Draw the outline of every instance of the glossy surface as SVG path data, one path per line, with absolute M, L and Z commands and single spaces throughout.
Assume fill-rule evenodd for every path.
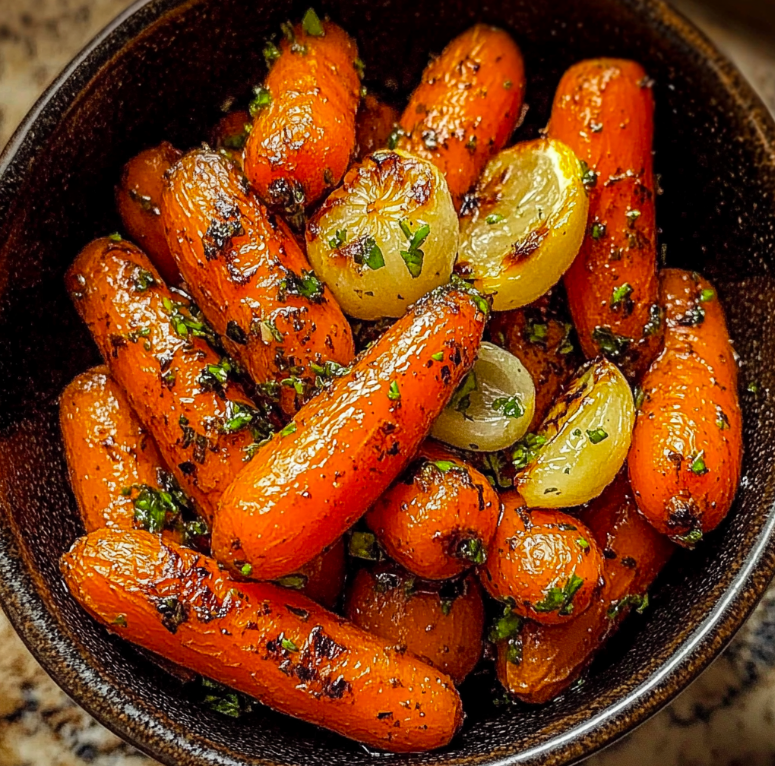
M 472 364 L 481 339 L 485 317 L 480 308 L 483 299 L 449 284 L 423 298 L 360 357 L 348 373 L 340 377 L 298 412 L 292 423 L 265 445 L 222 497 L 213 529 L 213 553 L 218 560 L 238 571 L 247 563 L 252 567 L 252 577 L 272 580 L 291 573 L 337 539 L 359 519 L 402 471 L 429 430 L 430 426 Z M 431 359 L 437 352 L 444 352 L 441 362 Z
M 458 247 L 459 224 L 444 177 L 431 162 L 399 152 L 384 150 L 371 155 L 348 171 L 342 186 L 330 194 L 309 223 L 306 235 L 308 254 L 315 270 L 329 286 L 345 312 L 355 318 L 372 320 L 384 317 L 401 317 L 410 305 L 432 289 L 448 282 L 453 269 Z M 415 235 L 422 240 L 415 243 Z
M 62 573 L 71 592 L 91 615 L 124 638 L 294 716 L 339 732 L 375 747 L 386 745 L 397 752 L 410 752 L 446 745 L 462 722 L 462 706 L 450 679 L 421 662 L 395 650 L 303 596 L 270 584 L 237 582 L 224 574 L 214 560 L 175 544 L 163 544 L 149 533 L 102 530 L 78 541 L 62 560 Z M 419 701 L 417 706 L 402 706 L 407 689 L 413 689 Z
M 456 576 L 475 564 L 482 563 L 496 530 L 501 508 L 500 500 L 485 476 L 437 443 L 429 440 L 423 444 L 415 460 L 404 475 L 379 498 L 366 517 L 366 521 L 390 557 L 416 576 L 433 580 Z
M 565 73 L 556 91 L 548 133 L 568 145 L 588 167 L 587 184 L 589 191 L 589 225 L 582 249 L 565 279 L 571 311 L 584 352 L 590 360 L 602 353 L 622 366 L 631 378 L 643 373 L 660 349 L 662 332 L 658 314 L 657 253 L 655 198 L 657 191 L 653 169 L 654 99 L 649 75 L 641 65 L 627 60 L 596 59 L 576 64 Z
M 515 309 L 537 300 L 559 280 L 575 259 L 585 235 L 589 202 L 581 177 L 578 159 L 568 147 L 552 138 L 520 143 L 497 154 L 486 166 L 473 193 L 475 201 L 461 219 L 461 240 L 457 271 L 472 279 L 474 284 L 485 293 L 493 295 L 493 310 L 500 311 Z
M 565 625 L 543 625 L 533 622 L 525 623 L 520 633 L 521 663 L 508 662 L 505 648 L 500 649 L 497 664 L 498 677 L 510 692 L 525 702 L 536 704 L 547 702 L 572 684 L 589 664 L 602 644 L 609 639 L 631 609 L 647 607 L 642 598 L 675 549 L 666 538 L 655 531 L 638 512 L 625 472 L 621 472 L 612 484 L 579 515 L 588 527 L 603 554 L 603 586 L 585 613 Z
M 294 213 L 300 208 L 314 203 L 328 190 L 338 185 L 345 173 L 355 146 L 355 119 L 359 101 L 360 83 L 354 64 L 358 54 L 356 44 L 338 25 L 323 21 L 323 36 L 310 35 L 298 24 L 279 44 L 280 56 L 272 65 L 264 83 L 272 102 L 257 112 L 245 150 L 245 171 L 256 191 L 267 203 Z
M 557 510 L 529 510 L 520 495 L 513 491 L 501 495 L 504 511 L 495 538 L 489 548 L 487 560 L 480 575 L 482 583 L 493 598 L 513 604 L 513 612 L 548 625 L 572 622 L 588 608 L 602 583 L 603 560 L 602 553 L 589 530 L 574 517 Z
M 177 285 L 180 280 L 180 274 L 167 242 L 161 212 L 164 175 L 181 156 L 181 152 L 166 141 L 157 146 L 145 150 L 130 160 L 124 167 L 119 184 L 116 188 L 116 202 L 124 229 L 129 238 L 146 253 L 169 285 Z
M 460 449 L 489 452 L 505 449 L 513 444 L 525 434 L 533 418 L 536 393 L 532 378 L 519 359 L 503 349 L 485 341 L 481 346 L 477 360 L 471 373 L 450 403 L 434 423 L 431 432 L 435 438 Z
M 665 349 L 642 381 L 644 397 L 637 419 L 629 462 L 630 476 L 639 508 L 657 529 L 683 545 L 691 547 L 718 525 L 730 509 L 740 481 L 742 457 L 742 421 L 737 388 L 737 362 L 729 337 L 723 309 L 713 286 L 699 275 L 676 269 L 666 269 L 661 274 L 661 298 L 666 311 Z
M 614 478 L 626 459 L 630 447 L 635 419 L 635 409 L 631 390 L 625 378 L 615 365 L 603 359 L 584 367 L 571 382 L 548 414 L 539 431 L 543 443 L 534 459 L 518 474 L 515 484 L 530 507 L 565 508 L 583 504 L 598 496 Z
M 230 482 L 245 465 L 254 437 L 247 426 L 226 430 L 220 425 L 232 423 L 239 412 L 234 407 L 252 407 L 252 403 L 235 383 L 227 381 L 219 391 L 203 383 L 201 377 L 209 365 L 218 365 L 220 360 L 204 339 L 177 332 L 178 316 L 189 316 L 186 298 L 170 292 L 144 254 L 128 242 L 102 239 L 87 245 L 66 273 L 67 288 L 81 317 L 86 323 L 116 382 L 123 388 L 132 407 L 147 430 L 153 434 L 162 456 L 199 511 L 208 520 L 212 519 L 217 501 Z
M 439 57 L 430 62 L 423 73 L 421 84 L 414 90 L 399 122 L 404 134 L 398 138 L 398 147 L 432 161 L 445 174 L 456 208 L 460 209 L 464 195 L 475 183 L 487 161 L 506 144 L 520 118 L 525 88 L 524 66 L 521 53 L 509 35 L 494 27 L 478 24 L 450 42 Z
M 346 617 L 361 628 L 420 658 L 450 676 L 459 685 L 473 669 L 481 656 L 485 614 L 481 588 L 474 574 L 457 583 L 445 585 L 423 583 L 389 565 L 373 569 L 362 569 L 358 571 L 348 591 L 345 612 Z
M 119 529 L 133 529 L 135 512 L 132 499 L 121 490 L 137 485 L 157 486 L 157 471 L 163 464 L 155 444 L 132 410 L 123 391 L 110 377 L 106 367 L 97 367 L 77 376 L 62 393 L 60 407 L 60 422 L 72 489 L 76 497 L 85 528 L 89 532 L 104 527 Z
M 217 153 L 197 150 L 187 155 L 169 172 L 164 193 L 164 221 L 171 250 L 199 306 L 233 357 L 240 361 L 256 383 L 275 383 L 283 410 L 290 415 L 316 390 L 317 373 L 309 365 L 324 366 L 328 360 L 345 366 L 352 361 L 354 350 L 351 329 L 331 294 L 315 275 L 285 223 L 247 192 L 236 169 Z
M 248 110 L 236 110 L 223 115 L 212 129 L 209 136 L 210 146 L 242 169 L 244 148 L 252 125 L 252 119 Z

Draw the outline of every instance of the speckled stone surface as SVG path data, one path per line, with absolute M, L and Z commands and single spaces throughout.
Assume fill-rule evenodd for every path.
M 588 762 L 597 766 L 724 766 L 771 764 L 775 762 L 775 594 L 774 588 L 723 656 L 671 706 L 627 738 Z M 61 692 L 31 657 L 0 611 L 0 766 L 82 766 L 150 766 L 152 762 L 105 730 Z M 39 94 L 88 39 L 129 4 L 128 0 L 0 0 L 0 145 L 4 144 Z M 698 7 L 683 2 L 679 3 L 735 61 L 774 111 L 775 107 L 775 45 L 751 37 L 727 21 L 710 16 Z

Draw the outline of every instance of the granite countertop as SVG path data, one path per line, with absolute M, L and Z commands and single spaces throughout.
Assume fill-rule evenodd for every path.
M 775 591 L 774 587 L 724 655 L 672 705 L 622 741 L 587 763 L 596 766 L 756 766 L 775 763 Z M 0 611 L 0 766 L 84 766 L 150 766 L 154 763 L 104 729 L 60 691 L 29 654 Z M 0 147 L 5 143 L 40 93 L 73 56 L 100 28 L 131 3 L 127 0 L 0 0 Z M 687 0 L 677 2 L 735 61 L 775 112 L 775 48 L 723 19 L 714 18 Z

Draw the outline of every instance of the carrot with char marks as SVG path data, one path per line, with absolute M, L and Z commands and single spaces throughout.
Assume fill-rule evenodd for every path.
M 564 278 L 574 323 L 585 355 L 591 359 L 602 353 L 633 379 L 644 373 L 661 348 L 663 330 L 658 296 L 656 227 L 655 220 L 655 181 L 652 158 L 654 101 L 650 82 L 642 66 L 629 60 L 596 59 L 578 63 L 565 73 L 556 93 L 547 133 L 569 146 L 586 166 L 584 180 L 590 196 L 588 229 L 581 250 Z
M 322 22 L 309 10 L 301 25 L 283 25 L 284 38 L 278 48 L 271 44 L 264 52 L 268 59 L 274 59 L 263 87 L 259 89 L 251 106 L 254 118 L 244 155 L 245 171 L 252 185 L 267 204 L 284 212 L 292 221 L 301 222 L 304 208 L 317 202 L 325 192 L 339 184 L 347 169 L 355 149 L 356 134 L 355 120 L 360 98 L 360 81 L 356 67 L 359 61 L 356 44 L 339 26 L 327 21 Z
M 80 540 L 62 557 L 61 566 L 69 591 L 93 617 L 124 638 L 167 659 L 249 695 L 272 708 L 370 745 L 395 752 L 425 751 L 447 745 L 462 724 L 462 704 L 450 678 L 416 658 L 401 652 L 301 595 L 270 584 L 239 582 L 229 577 L 214 560 L 141 531 L 125 532 L 102 530 Z
M 691 547 L 720 523 L 730 509 L 740 480 L 742 456 L 742 419 L 737 390 L 737 364 L 726 325 L 723 309 L 712 285 L 697 274 L 676 269 L 661 271 L 661 296 L 666 312 L 665 349 L 642 380 L 643 401 L 636 420 L 629 462 L 629 473 L 638 506 L 655 528 L 683 546 Z
M 674 549 L 668 539 L 656 532 L 638 512 L 625 472 L 621 472 L 613 483 L 579 515 L 591 531 L 597 544 L 603 552 L 603 587 L 589 608 L 571 622 L 561 625 L 544 625 L 532 622 L 519 626 L 518 622 L 510 622 L 515 629 L 498 644 L 497 674 L 505 688 L 522 701 L 533 704 L 542 704 L 557 696 L 574 682 L 592 661 L 596 653 L 616 630 L 624 617 L 633 609 L 642 611 L 648 603 L 647 590 L 668 560 Z
M 162 196 L 165 172 L 183 155 L 180 151 L 166 141 L 155 147 L 145 150 L 127 162 L 123 169 L 120 182 L 116 189 L 116 201 L 119 213 L 129 238 L 138 244 L 148 256 L 168 283 L 174 285 L 180 282 L 180 274 L 168 246 L 161 214 Z
M 293 421 L 260 450 L 254 461 L 241 472 L 222 497 L 213 529 L 213 552 L 217 559 L 237 572 L 248 566 L 256 579 L 276 579 L 294 571 L 351 528 L 404 469 L 473 362 L 480 343 L 488 307 L 484 299 L 465 284 L 447 284 L 422 298 L 355 362 L 354 366 L 299 411 Z
M 189 153 L 169 171 L 163 198 L 164 219 L 170 248 L 195 300 L 233 357 L 240 361 L 256 383 L 279 386 L 281 407 L 291 416 L 314 390 L 320 371 L 329 361 L 345 366 L 353 360 L 354 347 L 351 329 L 334 298 L 314 272 L 286 225 L 246 191 L 234 167 L 220 155 L 204 150 Z
M 519 49 L 507 33 L 497 28 L 479 24 L 455 38 L 425 69 L 421 83 L 412 94 L 401 118 L 397 147 L 433 162 L 445 175 L 456 207 L 459 211 L 464 196 L 476 182 L 488 160 L 503 148 L 513 133 L 522 109 L 525 87 L 524 63 Z
M 107 238 L 93 241 L 79 254 L 66 275 L 66 286 L 82 319 L 86 322 L 114 380 L 123 388 L 130 404 L 144 426 L 154 437 L 163 459 L 198 510 L 208 521 L 213 517 L 217 500 L 251 455 L 257 439 L 265 438 L 274 430 L 237 384 L 229 380 L 230 364 L 213 351 L 204 338 L 211 330 L 203 323 L 182 294 L 171 292 L 146 256 L 132 244 Z

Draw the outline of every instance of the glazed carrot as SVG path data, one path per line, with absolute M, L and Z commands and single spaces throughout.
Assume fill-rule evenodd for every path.
M 328 289 L 319 281 L 286 225 L 246 191 L 234 167 L 218 154 L 208 151 L 195 151 L 186 155 L 168 173 L 163 199 L 164 219 L 170 248 L 194 298 L 232 356 L 239 360 L 256 383 L 279 386 L 281 407 L 291 415 L 315 389 L 319 371 L 329 360 L 345 366 L 352 361 L 354 350 L 351 328 Z
M 431 61 L 424 71 L 421 84 L 415 89 L 401 118 L 402 135 L 398 138 L 397 147 L 430 160 L 445 174 L 456 208 L 460 209 L 464 196 L 477 180 L 488 160 L 504 147 L 513 132 L 521 113 L 525 88 L 524 63 L 519 49 L 507 33 L 496 28 L 480 24 L 473 27 L 453 40 L 438 58 Z
M 169 250 L 161 217 L 163 181 L 165 173 L 183 154 L 166 141 L 157 146 L 146 150 L 132 159 L 124 166 L 120 182 L 116 189 L 116 199 L 118 210 L 129 238 L 137 243 L 146 253 L 168 284 L 176 285 L 180 280 L 180 274 Z
M 436 442 L 430 440 L 425 442 L 407 471 L 378 501 L 366 517 L 366 522 L 391 557 L 413 574 L 428 579 L 437 580 L 456 576 L 474 564 L 482 564 L 495 533 L 500 513 L 500 500 L 485 476 Z
M 462 723 L 462 705 L 450 678 L 411 656 L 399 652 L 302 595 L 270 584 L 238 582 L 228 577 L 214 560 L 174 544 L 164 544 L 150 533 L 101 530 L 76 542 L 71 551 L 62 557 L 61 567 L 70 592 L 93 617 L 126 639 L 179 664 L 251 696 L 277 710 L 324 727 L 367 744 L 396 752 L 429 750 L 448 744 Z
M 263 88 L 258 93 L 252 107 L 255 115 L 245 150 L 245 171 L 252 185 L 267 204 L 284 211 L 293 221 L 303 209 L 319 200 L 325 191 L 339 184 L 348 167 L 355 148 L 355 120 L 360 98 L 360 81 L 356 69 L 358 58 L 356 43 L 338 26 L 330 22 L 311 21 L 308 13 L 303 24 L 284 26 L 285 39 L 281 42 Z
M 368 93 L 362 101 L 356 117 L 356 159 L 361 160 L 376 150 L 385 148 L 398 122 L 400 115 L 397 110 Z
M 549 701 L 573 683 L 590 663 L 597 652 L 632 608 L 643 610 L 647 604 L 646 592 L 671 555 L 674 546 L 648 524 L 638 512 L 625 472 L 582 512 L 581 517 L 591 530 L 598 545 L 604 552 L 603 575 L 605 583 L 589 609 L 568 624 L 549 626 L 527 621 L 514 639 L 516 663 L 509 660 L 508 642 L 499 643 L 497 666 L 498 675 L 505 688 L 524 702 L 539 704 Z
M 155 445 L 132 410 L 122 389 L 110 378 L 107 367 L 100 366 L 80 374 L 65 389 L 60 398 L 60 423 L 71 483 L 87 533 L 105 527 L 123 529 L 135 528 L 133 499 L 121 490 L 137 485 L 158 486 L 157 474 L 163 463 Z
M 537 430 L 565 386 L 580 366 L 573 328 L 561 306 L 557 290 L 553 290 L 526 307 L 505 312 L 495 312 L 489 326 L 490 337 L 493 341 L 517 357 L 529 372 L 535 384 L 535 411 L 530 430 Z
M 662 327 L 658 298 L 655 204 L 655 183 L 652 154 L 654 102 L 649 79 L 641 66 L 629 60 L 597 59 L 578 63 L 565 73 L 556 93 L 548 130 L 550 136 L 566 143 L 589 168 L 585 175 L 590 196 L 589 228 L 580 252 L 564 278 L 572 314 L 584 354 L 592 359 L 601 353 L 621 366 L 630 379 L 642 374 L 661 349 Z
M 589 530 L 574 517 L 557 510 L 528 510 L 519 494 L 512 490 L 501 495 L 504 511 L 480 577 L 485 588 L 494 598 L 511 603 L 515 613 L 545 624 L 557 624 L 574 620 L 589 607 L 601 584 L 602 568 L 602 554 Z
M 243 169 L 243 151 L 251 128 L 252 120 L 248 111 L 244 110 L 237 110 L 224 115 L 212 129 L 209 141 L 214 150 L 234 163 L 238 168 Z
M 463 283 L 445 285 L 422 298 L 356 361 L 353 367 L 299 411 L 292 422 L 270 441 L 227 489 L 220 503 L 213 531 L 213 555 L 238 572 L 246 567 L 256 579 L 277 579 L 299 568 L 348 530 L 370 507 L 409 463 L 434 421 L 472 365 L 481 339 L 488 306 L 480 295 Z
M 382 565 L 375 570 L 361 569 L 357 574 L 348 592 L 345 613 L 346 617 L 361 628 L 388 641 L 397 648 L 405 649 L 449 676 L 459 685 L 474 668 L 481 657 L 485 615 L 481 589 L 473 573 L 462 580 L 442 584 L 419 581 L 393 565 Z
M 82 319 L 86 322 L 114 380 L 121 386 L 140 421 L 154 437 L 162 457 L 201 515 L 210 521 L 221 493 L 246 463 L 258 439 L 267 436 L 272 430 L 238 385 L 228 379 L 229 364 L 220 358 L 202 337 L 208 329 L 190 310 L 187 299 L 169 290 L 147 257 L 130 242 L 98 238 L 84 249 L 67 272 L 66 286 Z
M 740 480 L 742 455 L 742 420 L 737 391 L 737 366 L 721 305 L 713 287 L 698 274 L 675 269 L 667 269 L 661 273 L 661 298 L 666 310 L 665 349 L 642 380 L 643 402 L 637 417 L 629 461 L 630 478 L 639 509 L 658 530 L 684 546 L 691 547 L 719 524 L 729 511 Z
M 317 556 L 299 570 L 297 574 L 288 576 L 278 583 L 298 590 L 317 603 L 329 609 L 335 608 L 344 589 L 346 570 L 346 558 L 344 541 L 341 537 L 331 548 Z

